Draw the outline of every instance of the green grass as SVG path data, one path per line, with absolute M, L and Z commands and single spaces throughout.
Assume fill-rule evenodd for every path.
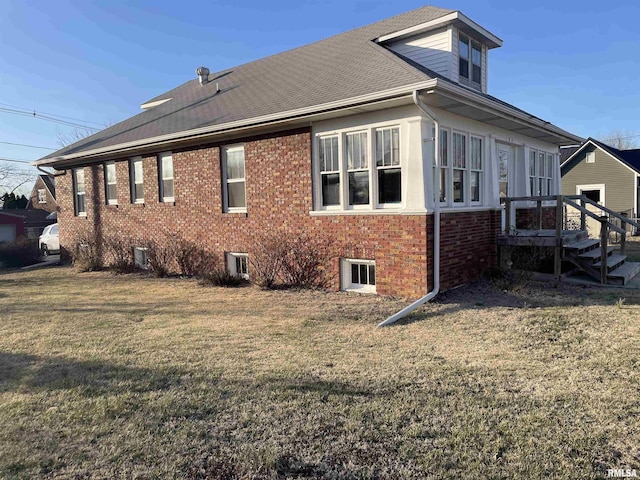
M 374 324 L 405 305 L 404 301 L 340 293 L 281 291 L 269 292 L 250 287 L 232 289 L 199 287 L 195 281 L 77 272 L 67 268 L 0 274 L 0 478 L 324 478 L 329 479 L 452 478 L 604 478 L 608 468 L 639 468 L 640 362 L 640 292 L 537 286 L 502 294 L 484 283 L 446 293 L 402 324 L 377 330 Z

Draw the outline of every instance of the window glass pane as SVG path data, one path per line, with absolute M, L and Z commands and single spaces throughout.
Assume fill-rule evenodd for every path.
M 537 183 L 535 177 L 531 177 L 530 180 L 530 194 L 533 196 L 537 196 L 539 195 L 536 187 Z
M 464 202 L 464 170 L 453 170 L 453 198 L 454 202 Z
M 538 181 L 539 185 L 539 189 L 540 195 L 544 195 L 546 194 L 544 190 L 544 181 L 541 177 Z
M 475 83 L 480 84 L 481 82 L 481 67 L 473 64 L 472 69 L 472 81 Z
M 368 282 L 368 266 L 364 264 L 360 264 L 362 265 L 359 265 L 360 275 L 360 281 L 359 283 L 363 284 L 367 284 Z
M 375 265 L 369 265 L 368 274 L 369 272 L 368 279 L 368 284 L 371 285 L 376 285 L 375 270 Z
M 480 201 L 480 172 L 471 172 L 470 184 L 471 190 L 471 201 Z
M 469 58 L 469 42 L 468 38 L 461 35 L 460 34 L 459 41 L 459 57 L 468 60 Z
M 441 153 L 440 160 L 440 166 L 448 166 L 448 132 L 445 130 L 441 130 L 440 135 L 440 149 Z
M 110 164 L 106 164 L 106 168 L 107 182 L 110 183 L 115 183 L 116 181 L 116 171 L 115 164 L 113 163 L 108 163 Z
M 331 139 L 332 165 L 332 170 L 334 171 L 338 171 L 339 169 L 339 165 L 338 144 L 338 138 L 336 137 L 332 137 Z
M 174 196 L 174 183 L 173 179 L 167 179 L 162 182 L 163 191 L 162 193 L 164 198 L 173 198 Z
M 347 150 L 347 157 L 348 169 L 364 169 L 368 167 L 366 133 L 358 133 L 356 134 L 350 134 L 346 136 Z
M 138 160 L 134 162 L 134 175 L 135 183 L 142 183 L 143 181 L 143 165 L 142 160 Z
M 107 198 L 110 200 L 115 200 L 117 199 L 116 186 L 115 184 L 108 184 L 107 187 Z
M 545 176 L 545 153 L 543 152 L 539 152 L 538 162 L 539 174 L 541 176 Z
M 76 196 L 77 206 L 77 213 L 84 213 L 86 212 L 85 203 L 85 195 L 83 194 L 79 194 Z
M 549 178 L 553 178 L 553 155 L 551 154 L 547 154 L 547 177 Z
M 361 205 L 369 203 L 369 172 L 367 171 L 349 172 L 349 205 Z
M 472 42 L 472 64 L 475 65 L 480 66 L 481 64 L 481 49 L 480 45 L 474 42 Z
M 358 284 L 360 283 L 359 270 L 359 266 L 356 264 L 352 263 L 351 266 L 351 283 Z
M 393 169 L 379 169 L 378 172 L 379 196 L 378 200 L 380 204 L 389 203 L 397 203 L 401 202 L 401 171 L 398 167 Z
M 396 128 L 392 129 L 391 130 L 392 141 L 391 144 L 392 148 L 391 155 L 391 165 L 399 165 L 399 130 Z
M 142 200 L 144 197 L 143 188 L 143 184 L 139 183 L 136 183 L 134 187 L 134 191 L 135 199 L 138 200 Z
M 239 179 L 244 178 L 245 174 L 245 168 L 244 149 L 239 149 L 237 150 L 227 151 L 226 157 L 227 157 L 226 171 L 227 175 L 227 179 Z
M 392 166 L 399 165 L 399 128 L 388 129 L 380 130 L 376 132 L 376 166 Z
M 169 179 L 173 178 L 173 166 L 172 157 L 170 156 L 165 156 L 163 157 L 162 158 L 162 178 L 165 179 Z
M 530 150 L 530 163 L 529 161 L 530 169 L 530 176 L 535 176 L 536 174 L 536 152 L 532 150 L 531 152 Z
M 333 205 L 339 205 L 340 201 L 340 175 L 336 173 L 337 174 L 322 174 L 322 198 L 324 206 Z
M 84 170 L 82 169 L 78 169 L 80 170 L 76 170 L 76 188 L 78 193 L 84 193 L 85 191 L 85 181 Z
M 245 182 L 232 182 L 227 184 L 228 200 L 228 204 L 227 204 L 229 208 L 242 208 L 246 206 L 245 197 Z
M 473 137 L 471 137 L 471 169 L 476 170 L 482 170 L 482 139 Z
M 453 141 L 453 168 L 466 168 L 466 136 L 462 134 L 456 133 L 454 132 L 452 137 Z
M 547 193 L 548 195 L 552 195 L 553 194 L 552 181 L 553 180 L 549 179 L 547 181 Z
M 445 202 L 447 201 L 446 194 L 448 181 L 448 170 L 449 169 L 443 168 L 441 169 L 440 170 L 440 202 Z

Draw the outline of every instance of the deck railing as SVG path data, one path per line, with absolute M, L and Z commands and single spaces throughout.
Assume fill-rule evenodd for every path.
M 500 199 L 505 206 L 505 235 L 512 236 L 518 233 L 515 223 L 511 220 L 516 218 L 516 209 L 531 209 L 534 202 L 536 206 L 536 216 L 535 229 L 543 230 L 543 208 L 555 208 L 555 237 L 554 274 L 559 280 L 561 273 L 563 250 L 563 234 L 565 223 L 567 219 L 566 207 L 571 207 L 578 211 L 580 216 L 580 230 L 587 230 L 587 217 L 594 219 L 601 225 L 599 234 L 601 253 L 601 282 L 606 284 L 608 271 L 607 262 L 607 253 L 610 236 L 612 232 L 619 234 L 620 253 L 624 256 L 628 226 L 634 227 L 636 231 L 640 230 L 640 223 L 603 206 L 583 195 L 556 195 L 554 196 L 538 196 L 508 197 Z M 602 212 L 601 216 L 585 207 L 591 205 Z M 553 204 L 544 204 L 544 202 L 553 202 Z M 526 203 L 520 206 L 519 203 Z M 619 222 L 619 227 L 615 221 Z

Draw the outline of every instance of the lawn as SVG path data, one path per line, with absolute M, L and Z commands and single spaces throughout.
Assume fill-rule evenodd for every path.
M 540 285 L 504 292 L 484 282 L 445 293 L 400 325 L 376 330 L 376 322 L 405 305 L 405 301 L 352 294 L 300 291 L 262 291 L 253 287 L 230 289 L 201 287 L 193 280 L 75 272 L 68 267 L 0 274 L 0 478 L 199 478 L 222 479 L 322 478 L 331 479 L 476 478 L 604 478 L 608 468 L 640 468 L 640 291 Z

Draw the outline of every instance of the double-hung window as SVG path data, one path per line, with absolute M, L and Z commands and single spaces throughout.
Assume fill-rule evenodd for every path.
M 85 176 L 83 168 L 78 168 L 73 170 L 74 203 L 75 211 L 75 216 L 86 216 L 86 206 L 85 183 Z
M 109 205 L 117 205 L 117 191 L 116 170 L 116 166 L 115 162 L 108 162 L 104 164 L 105 186 L 106 203 Z
M 161 202 L 174 202 L 174 176 L 173 161 L 171 152 L 167 152 L 159 155 L 158 160 L 159 186 L 159 197 Z
M 553 185 L 554 169 L 554 154 L 541 151 L 538 151 L 531 149 L 529 155 L 529 166 L 530 188 L 532 196 L 543 196 L 552 195 L 554 191 Z
M 133 203 L 141 204 L 144 203 L 144 189 L 143 166 L 143 162 L 141 157 L 131 158 L 129 167 L 130 171 L 130 179 L 131 201 Z
M 482 158 L 483 152 L 483 143 L 481 138 L 472 136 L 470 138 L 470 202 L 480 202 L 482 197 L 482 193 L 483 177 L 482 179 L 483 162 Z
M 369 174 L 367 132 L 360 132 L 358 133 L 351 133 L 346 135 L 347 166 L 349 189 L 349 205 L 369 205 Z
M 38 189 L 37 193 L 38 197 L 38 203 L 47 203 L 46 190 L 44 189 Z
M 477 87 L 481 86 L 482 66 L 482 48 L 480 44 L 472 40 L 468 37 L 460 33 L 459 36 L 459 76 L 463 83 L 468 83 Z
M 223 153 L 223 169 L 225 193 L 224 202 L 224 211 L 229 212 L 246 212 L 246 190 L 244 145 L 225 147 Z
M 383 204 L 400 203 L 402 199 L 401 192 L 401 177 L 400 158 L 399 135 L 399 127 L 376 129 L 376 159 L 378 190 L 378 203 Z
M 439 201 L 442 203 L 446 203 L 449 198 L 449 194 L 450 174 L 448 153 L 449 151 L 448 143 L 449 137 L 447 130 L 441 130 L 439 142 L 440 146 L 440 174 L 439 187 L 440 191 L 439 196 Z
M 322 190 L 322 206 L 337 206 L 341 204 L 340 185 L 340 170 L 339 137 L 335 135 L 319 138 L 319 155 L 320 171 Z
M 466 150 L 466 135 L 457 132 L 453 132 L 452 137 L 452 157 L 453 169 L 453 203 L 463 203 L 466 201 L 465 194 L 465 171 L 467 167 Z

